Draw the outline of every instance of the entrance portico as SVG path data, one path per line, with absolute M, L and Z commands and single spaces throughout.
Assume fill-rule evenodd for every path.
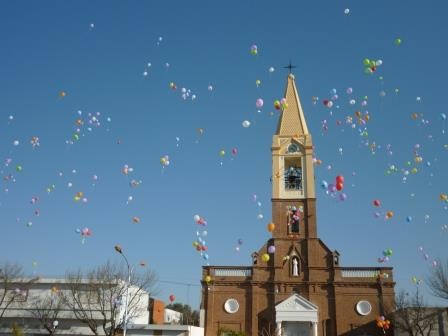
M 276 315 L 276 332 L 277 336 L 317 336 L 318 334 L 317 326 L 318 320 L 318 307 L 296 293 L 280 303 L 275 307 Z

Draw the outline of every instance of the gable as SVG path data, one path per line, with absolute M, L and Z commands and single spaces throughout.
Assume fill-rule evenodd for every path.
M 285 321 L 301 321 L 318 322 L 318 307 L 306 299 L 301 296 L 297 294 L 293 294 L 293 295 L 276 305 L 275 309 L 276 313 L 276 322 Z

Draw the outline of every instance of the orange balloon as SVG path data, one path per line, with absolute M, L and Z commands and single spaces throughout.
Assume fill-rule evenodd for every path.
M 386 217 L 389 218 L 393 217 L 394 213 L 392 211 L 388 211 L 386 214 Z
M 269 232 L 273 232 L 275 229 L 275 225 L 274 223 L 270 223 L 267 225 L 267 229 Z

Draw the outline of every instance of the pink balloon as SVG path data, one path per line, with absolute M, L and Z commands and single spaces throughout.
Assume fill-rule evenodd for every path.
M 261 108 L 264 104 L 264 103 L 263 99 L 259 98 L 256 100 L 256 106 L 257 108 Z
M 238 153 L 238 149 L 236 148 L 232 148 L 231 154 L 232 153 L 234 155 L 236 155 Z

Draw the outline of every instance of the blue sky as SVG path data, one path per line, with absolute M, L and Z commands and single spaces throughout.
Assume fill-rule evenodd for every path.
M 446 87 L 448 50 L 444 41 L 448 31 L 444 13 L 448 10 L 446 2 L 382 1 L 371 2 L 352 1 L 229 1 L 225 2 L 131 1 L 11 1 L 0 4 L 0 144 L 1 166 L 0 221 L 1 228 L 0 261 L 19 262 L 28 272 L 46 276 L 63 275 L 66 270 L 91 267 L 110 259 L 119 259 L 112 247 L 120 243 L 132 263 L 146 262 L 160 277 L 158 297 L 167 301 L 170 294 L 197 309 L 200 299 L 199 282 L 205 261 L 192 247 L 198 228 L 192 217 L 197 214 L 207 219 L 208 262 L 213 265 L 250 265 L 250 254 L 270 238 L 265 225 L 270 222 L 271 170 L 270 146 L 279 115 L 272 103 L 283 96 L 287 72 L 283 67 L 291 61 L 298 67 L 293 71 L 320 165 L 315 165 L 319 237 L 331 248 L 340 251 L 342 266 L 393 266 L 397 289 L 413 290 L 412 276 L 424 280 L 434 259 L 447 257 L 447 203 L 439 200 L 440 193 L 448 193 L 446 174 L 448 166 Z M 332 182 L 337 175 L 344 175 L 347 200 L 340 201 L 320 188 L 321 181 Z M 364 73 L 363 58 L 383 61 L 371 75 Z M 381 265 L 376 261 L 387 247 L 394 251 L 389 261 Z M 365 125 L 357 124 L 355 111 L 368 112 L 370 119 Z M 87 227 L 93 234 L 83 242 L 76 230 Z M 335 94 L 339 96 L 330 109 L 321 103 Z M 427 302 L 438 304 L 422 284 Z M 170 165 L 163 168 L 159 159 L 168 154 Z M 88 200 L 76 202 L 73 198 L 79 191 Z M 258 110 L 254 102 L 262 97 L 265 106 Z M 40 146 L 32 147 L 31 138 L 39 137 Z M 258 55 L 250 54 L 251 45 L 258 45 Z M 394 211 L 392 219 L 383 220 L 386 211 Z M 380 209 L 371 205 L 374 199 L 382 200 Z M 134 169 L 126 175 L 121 172 L 125 165 Z M 249 128 L 241 127 L 244 120 L 252 122 Z M 235 250 L 239 238 L 243 241 L 239 252 Z M 190 94 L 183 100 L 182 87 Z M 415 163 L 415 157 L 422 157 L 422 164 Z M 346 123 L 350 115 L 355 125 Z

